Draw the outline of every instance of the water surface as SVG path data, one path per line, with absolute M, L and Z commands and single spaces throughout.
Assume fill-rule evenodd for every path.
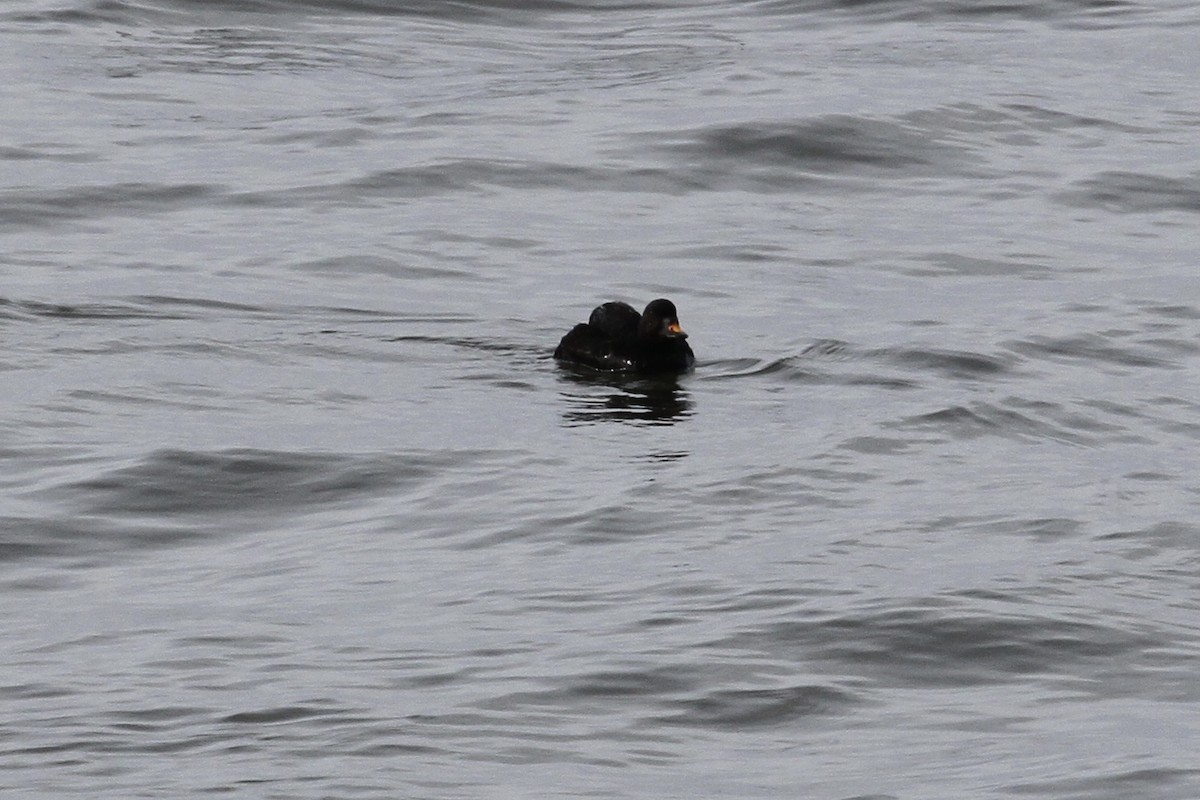
M 1200 794 L 1200 572 L 1200 296 L 1195 277 L 1200 190 L 1198 13 L 1187 3 L 750 2 L 536 3 L 246 2 L 23 0 L 0 11 L 0 332 L 0 650 L 0 788 L 12 796 L 358 798 L 1193 798 Z M 602 300 L 646 301 L 673 299 L 699 359 L 692 375 L 621 380 L 558 367 L 550 356 L 559 337 Z

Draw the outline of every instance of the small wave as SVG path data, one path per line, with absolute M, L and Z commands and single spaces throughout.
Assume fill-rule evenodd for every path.
M 402 17 L 473 23 L 488 23 L 506 26 L 525 26 L 564 14 L 595 14 L 675 9 L 677 5 L 667 0 L 456 0 L 452 2 L 437 0 L 283 0 L 147 0 L 135 3 L 124 0 L 70 0 L 70 5 L 34 10 L 23 9 L 0 13 L 0 19 L 20 23 L 63 24 L 166 25 L 179 23 L 181 18 L 193 17 L 208 22 L 219 18 L 227 27 L 218 30 L 235 33 L 234 23 L 279 25 L 309 17 L 346 17 L 359 16 L 375 18 Z
M 259 532 L 328 510 L 342 508 L 385 495 L 413 493 L 421 497 L 425 487 L 443 480 L 461 464 L 492 457 L 488 452 L 466 451 L 368 455 L 235 449 L 216 452 L 166 450 L 153 453 L 133 465 L 101 470 L 93 477 L 46 486 L 27 493 L 29 501 L 48 501 L 54 510 L 41 517 L 12 515 L 0 519 L 0 564 L 43 558 L 60 558 L 75 561 L 105 560 L 127 552 L 183 545 L 250 532 Z M 511 464 L 510 453 L 500 458 L 501 463 Z
M 1009 349 L 1026 357 L 1052 361 L 1092 363 L 1100 366 L 1129 368 L 1180 369 L 1183 365 L 1178 359 L 1177 349 L 1169 339 L 1163 342 L 1142 342 L 1138 344 L 1118 343 L 1113 336 L 1088 333 L 1067 336 L 1051 337 L 1036 337 L 1008 343 Z
M 148 307 L 154 303 L 50 303 L 26 300 L 15 300 L 0 298 L 0 320 L 6 319 L 14 321 L 33 321 L 41 319 L 70 321 L 77 320 L 168 319 L 191 319 L 192 315 Z
M 115 524 L 84 515 L 57 518 L 49 516 L 36 518 L 15 516 L 0 517 L 0 565 L 34 559 L 63 558 L 75 561 L 93 560 L 114 552 L 162 548 L 186 543 L 196 539 L 199 532 L 194 528 L 161 520 L 127 521 Z M 59 588 L 53 585 L 45 588 Z
M 280 9 L 271 27 L 262 26 L 264 20 L 253 15 L 231 13 L 220 20 L 220 26 L 211 26 L 212 17 L 206 16 L 202 25 L 196 27 L 175 25 L 170 27 L 143 27 L 117 47 L 122 56 L 121 65 L 110 68 L 109 77 L 125 79 L 142 77 L 158 73 L 233 75 L 311 71 L 339 67 L 354 59 L 355 52 L 352 48 L 323 45 L 300 47 L 293 38 L 282 33 L 275 25 L 285 25 L 290 11 L 294 22 L 296 8 Z M 247 23 L 243 26 L 236 25 L 239 19 Z
M 1147 312 L 1171 320 L 1200 320 L 1200 310 L 1197 306 L 1172 303 L 1149 302 L 1142 305 L 1142 309 Z
M 366 255 L 351 255 L 334 257 L 305 262 L 292 265 L 294 269 L 325 274 L 379 274 L 397 278 L 433 280 L 460 279 L 478 282 L 487 278 L 478 272 L 442 266 L 422 266 L 397 259 Z
M 435 163 L 419 164 L 380 171 L 336 183 L 299 186 L 263 191 L 234 192 L 227 199 L 231 206 L 290 208 L 320 203 L 348 206 L 365 203 L 376 198 L 403 198 L 414 199 L 474 190 L 487 186 L 514 188 L 559 187 L 585 191 L 608 189 L 636 191 L 639 179 L 626 176 L 619 170 L 596 169 L 546 162 L 470 158 L 445 160 Z
M 90 24 L 102 23 L 119 24 L 129 24 L 146 19 L 146 12 L 164 19 L 168 14 L 154 14 L 146 4 L 135 4 L 118 0 L 75 0 L 68 4 L 60 4 L 51 8 L 8 10 L 0 14 L 0 19 L 24 24 L 49 23 L 66 24 L 75 23 Z
M 1036 541 L 1049 541 L 1081 537 L 1086 529 L 1082 522 L 1075 519 L 1059 517 L 1013 518 L 975 518 L 945 517 L 928 524 L 925 529 L 939 531 L 952 529 L 967 534 L 997 535 L 1026 537 Z
M 733 636 L 719 644 L 773 653 L 786 660 L 792 653 L 834 674 L 871 677 L 893 686 L 970 686 L 1019 680 L 1031 675 L 1067 674 L 1075 678 L 1092 670 L 1098 677 L 1115 662 L 1137 660 L 1156 639 L 1152 635 L 1089 622 L 1037 617 L 955 613 L 953 607 L 913 608 L 853 613 L 825 619 L 783 622 Z
M 768 375 L 779 375 L 788 379 L 803 380 L 811 375 L 799 364 L 801 356 L 785 356 L 761 360 L 747 358 L 718 360 L 705 365 L 704 380 L 726 380 Z
M 512 711 L 516 706 L 537 707 L 577 707 L 580 701 L 589 701 L 598 712 L 600 703 L 617 708 L 637 700 L 643 702 L 691 690 L 696 687 L 695 670 L 656 666 L 643 669 L 610 670 L 552 679 L 556 685 L 543 689 L 506 694 L 482 701 L 479 705 L 483 709 Z
M 718 380 L 771 375 L 787 380 L 816 382 L 820 380 L 818 363 L 824 363 L 854 360 L 857 354 L 848 343 L 833 339 L 816 341 L 802 348 L 798 353 L 761 359 L 740 358 L 719 360 L 705 364 L 704 380 Z
M 1022 127 L 1030 130 L 1054 132 L 1101 131 L 1116 133 L 1143 134 L 1152 134 L 1157 132 L 1156 128 L 1131 124 L 1093 115 L 1082 115 L 1027 103 L 1012 103 L 999 107 L 1012 114 Z
M 934 140 L 929 133 L 895 122 L 841 116 L 787 124 L 773 123 L 635 135 L 638 145 L 627 166 L 598 166 L 523 159 L 456 158 L 391 168 L 325 184 L 308 184 L 260 190 L 232 191 L 223 186 L 204 184 L 167 185 L 127 183 L 48 190 L 7 190 L 0 216 L 0 228 L 45 226 L 102 217 L 169 213 L 199 204 L 235 208 L 310 208 L 315 204 L 349 208 L 402 197 L 411 200 L 497 187 L 507 189 L 560 189 L 577 192 L 647 193 L 673 195 L 738 188 L 766 192 L 786 191 L 835 179 L 980 175 L 978 161 L 968 148 Z M 676 162 L 666 166 L 647 166 L 644 162 L 647 141 Z M 870 190 L 874 184 L 858 182 L 841 187 Z
M 737 475 L 736 479 L 721 479 L 714 481 L 698 481 L 692 489 L 691 504 L 699 515 L 740 512 L 747 518 L 779 520 L 779 524 L 788 524 L 798 506 L 809 508 L 844 509 L 861 505 L 862 500 L 854 493 L 879 476 L 867 470 L 855 470 L 837 466 L 818 467 L 785 465 L 745 471 Z M 738 605 L 746 601 L 739 599 Z
M 841 713 L 861 701 L 856 695 L 824 685 L 807 683 L 778 687 L 750 687 L 730 684 L 729 676 L 720 665 L 710 668 L 674 665 L 588 673 L 552 680 L 553 686 L 500 695 L 477 704 L 483 710 L 508 714 L 523 713 L 533 710 L 544 715 L 559 710 L 575 714 L 586 707 L 590 716 L 607 716 L 631 722 L 629 735 L 663 736 L 660 726 L 744 729 L 794 723 L 801 719 Z M 739 675 L 736 684 L 746 683 Z
M 168 450 L 155 453 L 135 466 L 116 469 L 101 476 L 47 490 L 80 506 L 93 514 L 141 515 L 195 515 L 263 513 L 306 513 L 317 507 L 341 503 L 404 486 L 410 486 L 438 473 L 447 458 L 429 455 L 374 457 L 254 450 L 212 452 Z
M 1024 797 L 1034 797 L 1041 796 L 1058 800 L 1093 800 L 1106 797 L 1113 798 L 1183 798 L 1192 796 L 1196 778 L 1200 777 L 1200 769 L 1179 769 L 1166 767 L 1125 770 L 1108 768 L 1096 770 L 1096 774 L 1060 779 L 1024 781 L 997 787 L 1006 793 Z
M 850 116 L 832 116 L 792 124 L 774 123 L 740 126 L 720 126 L 699 131 L 685 150 L 719 158 L 727 158 L 775 166 L 805 164 L 811 166 L 851 164 L 888 169 L 901 169 L 912 166 L 926 166 L 938 160 L 939 149 L 920 137 L 913 136 L 896 124 Z
M 40 143 L 36 145 L 14 146 L 0 146 L 0 161 L 44 161 L 70 163 L 88 163 L 98 161 L 100 156 L 86 151 L 72 149 L 68 146 L 54 144 Z
M 237 712 L 221 718 L 218 722 L 226 724 L 263 725 L 292 722 L 336 715 L 340 712 L 334 709 L 300 705 L 288 705 L 257 710 Z
M 988 277 L 995 276 L 1006 277 L 1010 276 L 1031 279 L 1047 279 L 1055 277 L 1058 273 L 1055 269 L 1047 265 L 1028 260 L 985 258 L 973 257 L 955 253 L 931 253 L 924 258 L 928 266 L 913 267 L 904 270 L 907 274 L 919 277 L 953 276 L 960 277 Z
M 968 405 L 955 405 L 927 413 L 909 417 L 887 426 L 899 430 L 925 431 L 941 433 L 955 439 L 970 439 L 992 435 L 1018 439 L 1049 439 L 1077 445 L 1094 444 L 1094 437 L 1078 432 L 1079 424 L 1071 427 L 1042 419 L 1032 414 L 984 402 L 979 402 Z M 1092 421 L 1087 428 L 1106 427 L 1097 421 Z
M 782 190 L 814 185 L 831 178 L 902 178 L 956 175 L 978 176 L 984 174 L 983 161 L 967 147 L 941 140 L 929 131 L 896 121 L 845 115 L 831 115 L 792 122 L 765 122 L 638 134 L 639 149 L 651 144 L 674 158 L 680 165 L 674 172 L 678 180 L 709 189 L 750 188 L 760 191 Z
M 963 0 L 912 2 L 905 0 L 758 0 L 752 6 L 761 13 L 776 15 L 802 14 L 807 17 L 824 18 L 830 23 L 929 22 L 943 20 L 1007 19 L 1056 22 L 1069 27 L 1109 27 L 1147 13 L 1143 5 L 1125 0 L 1073 0 L 1051 4 L 1034 0 L 994 3 L 982 3 Z
M 1188 554 L 1193 561 L 1200 553 L 1200 525 L 1189 521 L 1168 520 L 1154 524 L 1145 528 L 1121 530 L 1098 537 L 1102 541 L 1120 541 L 1154 550 L 1176 551 Z M 1142 475 L 1132 476 L 1144 480 L 1161 480 L 1162 476 Z
M 927 349 L 890 349 L 875 351 L 874 355 L 882 359 L 901 366 L 918 370 L 936 372 L 952 378 L 992 378 L 1011 371 L 1012 363 L 998 357 L 963 351 Z
M 1135 214 L 1175 211 L 1193 213 L 1200 212 L 1200 175 L 1181 178 L 1130 172 L 1105 172 L 1077 183 L 1076 188 L 1058 195 L 1059 201 L 1072 206 Z
M 741 730 L 749 728 L 791 723 L 801 719 L 844 713 L 859 701 L 858 697 L 847 692 L 822 685 L 803 684 L 784 688 L 734 689 L 717 689 L 689 699 L 676 701 L 672 705 L 678 708 L 678 712 L 659 718 L 665 724 Z
M 593 16 L 612 13 L 676 11 L 680 5 L 670 0 L 458 0 L 444 3 L 437 0 L 411 0 L 401 3 L 390 0 L 153 0 L 137 3 L 114 0 L 76 0 L 71 6 L 31 11 L 11 11 L 0 18 L 20 22 L 91 23 L 102 22 L 116 24 L 176 22 L 182 13 L 224 18 L 273 19 L 301 15 L 429 18 L 449 21 L 482 22 L 514 26 L 581 12 Z M 1151 9 L 1128 0 L 1073 0 L 1051 4 L 1040 2 L 973 3 L 968 0 L 909 2 L 901 0 L 754 0 L 746 5 L 752 13 L 774 16 L 803 16 L 807 25 L 917 21 L 996 19 L 1032 20 L 1086 28 L 1115 26 L 1151 16 Z M 715 3 L 691 3 L 693 9 Z
M 141 305 L 147 306 L 151 308 L 174 309 L 187 309 L 205 314 L 214 311 L 257 315 L 266 314 L 279 314 L 280 310 L 258 305 L 254 305 L 210 298 L 163 295 L 140 295 L 132 299 Z
M 164 0 L 176 7 L 198 7 L 207 12 L 212 7 L 224 7 L 229 11 L 275 14 L 301 11 L 305 13 L 329 15 L 359 14 L 373 16 L 427 17 L 441 19 L 467 21 L 484 20 L 515 25 L 528 22 L 532 18 L 558 13 L 644 11 L 675 8 L 674 3 L 651 0 L 457 0 L 450 2 L 435 0 L 408 0 L 399 3 L 392 0 L 215 0 Z
M 163 295 L 134 295 L 125 298 L 104 302 L 53 302 L 0 297 L 0 322 L 45 322 L 149 320 L 204 320 L 238 318 L 310 320 L 315 317 L 325 321 L 341 319 L 363 320 L 383 323 L 476 322 L 475 318 L 457 314 L 428 312 L 407 313 L 360 307 L 287 305 L 258 305 L 212 298 Z M 151 349 L 163 343 L 151 342 L 143 349 Z
M 108 216 L 145 215 L 169 213 L 210 199 L 222 191 L 216 187 L 202 184 L 183 184 L 173 185 L 138 183 L 118 183 L 98 186 L 78 186 L 67 189 L 44 189 L 38 190 L 10 189 L 0 192 L 0 229 L 13 228 L 45 227 L 62 223 Z
M 909 348 L 896 348 L 873 350 L 860 350 L 844 342 L 826 339 L 805 347 L 800 353 L 761 360 L 749 359 L 727 359 L 707 364 L 703 380 L 721 380 L 768 376 L 780 380 L 819 384 L 850 385 L 872 385 L 890 389 L 906 389 L 921 385 L 920 376 L 940 375 L 956 379 L 991 380 L 1009 373 L 1014 367 L 1013 359 L 963 351 Z M 888 373 L 898 367 L 918 377 L 900 376 Z

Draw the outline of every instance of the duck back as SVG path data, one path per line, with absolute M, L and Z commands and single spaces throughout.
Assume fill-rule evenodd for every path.
M 637 336 L 642 315 L 627 303 L 616 301 L 602 304 L 593 310 L 589 318 L 588 325 L 594 328 L 604 335 L 616 341 L 630 341 Z
M 580 323 L 575 326 L 563 337 L 554 353 L 554 359 L 586 365 L 600 370 L 617 371 L 635 370 L 636 366 L 619 345 L 617 339 L 607 335 L 599 328 L 590 324 Z

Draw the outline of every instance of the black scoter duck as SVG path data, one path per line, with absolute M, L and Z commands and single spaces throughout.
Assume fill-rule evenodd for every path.
M 558 360 L 586 365 L 598 369 L 619 372 L 654 373 L 688 371 L 694 364 L 694 355 L 680 326 L 675 305 L 667 299 L 658 299 L 651 302 L 641 314 L 624 302 L 605 302 L 593 310 L 587 323 L 578 324 L 562 338 L 553 356 Z

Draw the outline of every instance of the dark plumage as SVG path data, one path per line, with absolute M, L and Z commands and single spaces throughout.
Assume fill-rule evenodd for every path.
M 694 354 L 686 341 L 687 335 L 680 327 L 674 304 L 665 298 L 651 301 L 642 314 L 624 302 L 604 303 L 593 310 L 587 323 L 578 324 L 563 337 L 554 354 L 557 360 L 586 365 L 600 370 L 643 373 L 680 372 L 689 370 L 694 365 Z

